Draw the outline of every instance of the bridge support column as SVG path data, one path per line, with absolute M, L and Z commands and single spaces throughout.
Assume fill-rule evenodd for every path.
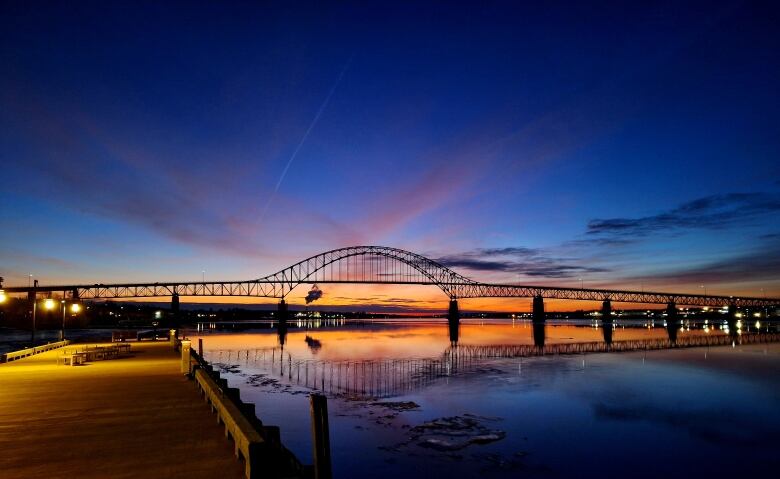
M 533 298 L 532 303 L 532 321 L 536 323 L 544 323 L 546 318 L 545 317 L 544 301 L 542 295 L 538 295 Z
M 180 307 L 180 299 L 178 294 L 174 293 L 171 298 L 171 316 L 172 316 L 171 320 L 174 327 L 178 327 L 178 319 L 179 321 L 178 315 Z
M 610 322 L 610 324 L 613 320 L 611 302 L 609 299 L 603 301 L 601 310 L 602 320 L 603 323 Z
M 667 315 L 667 331 L 671 344 L 674 345 L 676 344 L 679 322 L 678 317 L 678 312 L 674 301 L 670 301 L 667 305 L 666 311 Z
M 178 337 L 178 332 L 180 320 L 179 313 L 180 305 L 179 296 L 175 291 L 171 298 L 171 308 L 170 319 L 168 320 L 169 326 L 174 333 L 175 337 Z M 174 343 L 174 347 L 176 346 Z
M 736 337 L 737 333 L 739 317 L 738 319 L 738 312 L 736 304 L 733 303 L 728 306 L 727 321 L 730 336 Z
M 449 306 L 448 316 L 448 320 L 449 334 L 451 343 L 456 344 L 459 339 L 459 323 L 460 315 L 459 310 L 458 303 L 456 299 L 451 299 Z

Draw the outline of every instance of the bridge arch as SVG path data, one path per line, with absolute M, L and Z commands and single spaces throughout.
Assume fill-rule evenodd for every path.
M 298 285 L 305 283 L 327 282 L 332 283 L 360 283 L 436 285 L 452 299 L 457 298 L 464 285 L 472 285 L 477 283 L 435 261 L 418 254 L 396 248 L 379 246 L 355 246 L 331 250 L 310 257 L 268 276 L 257 278 L 257 282 L 283 284 L 288 292 L 282 292 L 283 297 Z M 356 264 L 354 257 L 359 259 Z

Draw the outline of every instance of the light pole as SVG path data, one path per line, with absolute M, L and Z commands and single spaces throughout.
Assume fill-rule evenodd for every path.
M 202 282 L 205 283 L 205 270 L 203 270 L 202 273 Z
M 32 298 L 32 317 L 31 340 L 31 345 L 34 346 L 35 342 L 36 315 L 37 307 L 37 303 L 36 290 L 38 282 L 39 281 L 35 280 L 33 290 L 29 294 L 28 298 Z M 32 275 L 30 273 L 29 278 L 32 279 Z
M 62 318 L 62 322 L 60 336 L 60 341 L 64 340 L 65 321 L 66 309 L 65 299 L 61 300 Z
M 707 296 L 707 292 L 706 285 L 700 285 L 700 288 L 704 289 L 703 290 L 704 297 L 705 296 Z
M 65 332 L 66 310 L 66 304 L 65 300 L 61 300 L 62 310 L 62 325 L 60 337 L 60 341 L 63 341 L 65 338 Z M 80 310 L 80 305 L 77 303 L 72 303 L 70 308 L 72 315 L 77 314 Z
M 55 306 L 54 301 L 50 298 L 44 299 L 44 308 L 48 311 L 52 310 Z M 37 301 L 34 301 L 33 306 L 33 330 L 32 334 L 33 342 L 34 347 L 35 325 L 36 305 Z M 37 279 L 36 281 L 36 287 L 37 285 Z

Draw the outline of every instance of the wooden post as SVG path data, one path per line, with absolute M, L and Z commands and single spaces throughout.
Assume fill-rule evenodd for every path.
M 191 340 L 181 340 L 181 373 L 186 374 L 191 374 L 191 360 L 190 356 Z
M 203 358 L 203 340 L 204 339 L 200 338 L 198 340 L 198 355 L 199 355 L 202 360 Z
M 327 400 L 326 396 L 319 394 L 310 394 L 310 406 L 313 443 L 315 479 L 331 479 L 332 477 L 328 419 L 327 404 Z

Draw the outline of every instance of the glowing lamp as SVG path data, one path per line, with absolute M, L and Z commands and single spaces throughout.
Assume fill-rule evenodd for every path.
M 0 303 L 2 303 L 6 301 L 6 296 L 4 290 L 0 290 Z
M 81 308 L 79 304 L 77 303 L 73 303 L 70 308 L 72 313 L 75 314 L 79 312 Z
M 44 301 L 44 305 L 45 309 L 49 310 L 53 309 L 55 304 L 53 300 L 51 299 L 47 299 Z

